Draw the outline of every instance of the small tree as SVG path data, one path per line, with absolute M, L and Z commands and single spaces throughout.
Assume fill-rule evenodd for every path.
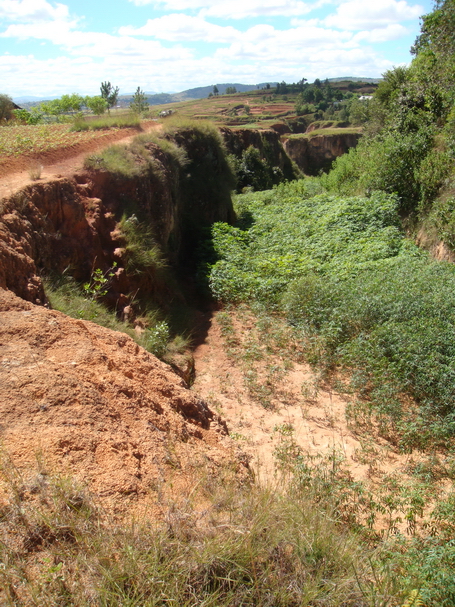
M 63 95 L 60 99 L 60 103 L 62 112 L 79 112 L 81 109 L 81 107 L 84 103 L 84 98 L 76 93 L 69 95 Z
M 111 107 L 113 107 L 117 103 L 119 91 L 119 87 L 118 86 L 114 88 L 110 82 L 106 81 L 107 82 L 102 82 L 100 87 L 101 97 L 106 100 L 109 113 Z
M 146 94 L 138 87 L 133 97 L 133 99 L 130 105 L 130 108 L 134 113 L 141 114 L 147 110 L 149 106 Z
M 8 95 L 4 94 L 0 94 L 0 122 L 7 121 L 13 118 L 13 113 L 14 105 L 12 99 Z
M 214 96 L 218 96 L 219 94 L 219 90 L 217 86 L 215 85 L 214 84 L 213 91 Z
M 94 114 L 99 115 L 104 114 L 104 113 L 108 107 L 107 100 L 100 96 L 92 96 L 94 97 L 87 96 L 85 99 L 85 104 Z
M 40 111 L 47 115 L 57 116 L 63 113 L 64 110 L 61 103 L 60 99 L 56 99 L 48 101 L 42 102 L 40 105 Z

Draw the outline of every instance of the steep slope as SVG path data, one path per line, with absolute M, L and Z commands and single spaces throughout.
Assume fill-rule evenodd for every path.
M 3 447 L 26 480 L 39 461 L 42 469 L 70 475 L 87 485 L 105 507 L 120 513 L 134 503 L 151 502 L 162 486 L 171 482 L 176 485 L 199 467 L 215 472 L 223 465 L 237 461 L 236 467 L 246 472 L 245 465 L 236 460 L 224 424 L 205 402 L 187 389 L 169 367 L 141 348 L 129 337 L 27 302 L 2 289 L 0 293 L 0 398 L 1 436 Z

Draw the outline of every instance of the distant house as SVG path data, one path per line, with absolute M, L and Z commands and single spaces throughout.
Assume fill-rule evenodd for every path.
M 13 109 L 16 109 L 14 110 L 18 109 L 18 110 L 22 109 L 22 108 L 13 102 Z
M 361 95 L 363 96 L 359 96 L 358 100 L 360 101 L 364 101 L 373 99 L 373 96 L 371 95 Z

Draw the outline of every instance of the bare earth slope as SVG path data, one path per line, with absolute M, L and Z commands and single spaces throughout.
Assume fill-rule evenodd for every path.
M 39 459 L 43 460 L 47 470 L 71 475 L 86 484 L 108 509 L 118 512 L 127 510 L 134 500 L 135 505 L 152 503 L 157 490 L 172 479 L 174 484 L 200 466 L 214 473 L 224 462 L 233 460 L 233 453 L 224 426 L 203 400 L 185 388 L 182 381 L 167 366 L 141 348 L 128 336 L 25 302 L 8 291 L 0 290 L 0 433 L 3 447 L 17 467 L 26 476 Z

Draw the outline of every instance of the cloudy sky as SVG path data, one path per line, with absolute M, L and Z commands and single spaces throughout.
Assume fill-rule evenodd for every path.
M 63 3 L 46 0 L 0 0 L 0 92 L 16 97 L 26 95 L 47 96 L 75 92 L 92 95 L 99 94 L 100 81 L 108 80 L 119 86 L 121 93 L 130 93 L 139 86 L 147 92 L 173 92 L 195 87 L 226 82 L 251 84 L 270 81 L 297 81 L 304 77 L 312 81 L 317 77 L 356 76 L 378 77 L 388 68 L 411 61 L 409 49 L 419 31 L 419 16 L 432 11 L 432 0 L 242 0 L 75 0 L 69 0 Z

